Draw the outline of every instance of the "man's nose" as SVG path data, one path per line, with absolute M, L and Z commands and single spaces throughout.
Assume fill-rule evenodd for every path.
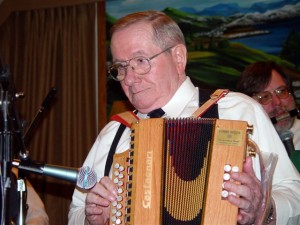
M 138 74 L 136 74 L 134 67 L 133 67 L 129 65 L 128 66 L 126 72 L 126 74 L 124 80 L 125 84 L 128 85 L 132 84 L 135 80 L 137 78 Z
M 281 104 L 281 100 L 276 94 L 272 94 L 272 104 L 275 105 L 280 105 Z

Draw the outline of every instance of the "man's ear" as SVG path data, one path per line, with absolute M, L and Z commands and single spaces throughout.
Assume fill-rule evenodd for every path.
M 172 52 L 173 58 L 174 61 L 177 66 L 178 74 L 183 74 L 185 73 L 185 69 L 187 61 L 187 50 L 184 44 L 179 44 L 175 46 Z

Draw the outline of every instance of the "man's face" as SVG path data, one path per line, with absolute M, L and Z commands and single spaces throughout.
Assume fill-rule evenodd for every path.
M 179 86 L 182 82 L 182 78 L 179 77 L 174 54 L 175 48 L 172 48 L 168 51 L 161 54 L 149 61 L 151 68 L 149 72 L 143 75 L 136 73 L 134 69 L 129 66 L 126 67 L 126 74 L 124 80 L 120 81 L 123 89 L 127 97 L 134 107 L 142 113 L 147 113 L 154 109 L 159 108 L 166 104 L 172 97 Z M 149 24 L 143 23 L 137 23 L 119 31 L 115 32 L 111 40 L 111 50 L 114 63 L 123 63 L 127 60 L 140 56 L 151 57 L 156 54 L 161 52 L 166 49 L 161 49 L 158 45 L 154 43 L 153 38 L 152 29 Z
M 261 93 L 265 92 L 266 91 L 270 92 L 272 97 L 272 101 L 267 104 L 262 104 L 263 107 L 268 114 L 270 118 L 279 116 L 295 108 L 295 101 L 292 95 L 290 94 L 285 98 L 281 98 L 276 95 L 274 91 L 275 90 L 281 90 L 281 88 L 283 88 L 287 87 L 287 86 L 283 79 L 279 74 L 277 71 L 273 70 L 271 80 L 269 84 Z M 280 121 L 275 124 L 275 126 L 276 130 L 280 133 L 288 129 L 292 126 L 294 119 L 289 117 L 288 118 Z

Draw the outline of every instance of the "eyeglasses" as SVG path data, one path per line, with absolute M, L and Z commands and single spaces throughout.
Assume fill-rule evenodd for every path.
M 125 77 L 127 73 L 127 67 L 129 66 L 136 74 L 140 75 L 144 75 L 148 73 L 151 69 L 151 67 L 150 60 L 151 60 L 158 56 L 174 47 L 174 46 L 170 47 L 169 47 L 162 51 L 150 57 L 140 56 L 127 60 L 123 62 L 118 62 L 111 65 L 108 70 L 110 77 L 117 81 L 122 81 Z
M 272 102 L 272 94 L 274 94 L 280 99 L 287 99 L 290 94 L 288 87 L 284 86 L 282 86 L 272 91 L 265 91 L 257 94 L 253 96 L 260 104 L 265 105 L 266 105 Z

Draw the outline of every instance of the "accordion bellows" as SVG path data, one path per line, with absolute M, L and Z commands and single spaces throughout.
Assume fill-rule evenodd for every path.
M 245 121 L 240 121 L 213 119 L 198 119 L 194 118 L 174 119 L 145 119 L 133 124 L 131 128 L 131 148 L 120 154 L 115 154 L 113 165 L 113 180 L 118 187 L 119 196 L 116 202 L 112 203 L 111 208 L 110 224 L 147 225 L 232 225 L 237 224 L 237 215 L 238 209 L 227 201 L 225 197 L 221 195 L 224 176 L 228 171 L 224 171 L 224 166 L 242 168 L 247 150 L 248 133 L 251 129 Z

